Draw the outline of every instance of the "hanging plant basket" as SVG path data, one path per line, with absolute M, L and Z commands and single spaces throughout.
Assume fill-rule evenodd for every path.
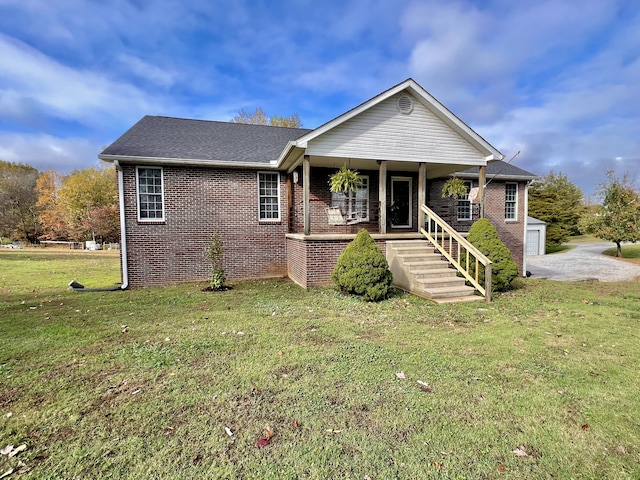
M 363 182 L 357 171 L 349 169 L 346 164 L 340 167 L 337 172 L 330 176 L 330 192 L 341 193 L 346 194 L 350 192 L 355 192 L 360 186 L 361 188 Z
M 468 194 L 467 187 L 462 179 L 454 177 L 445 182 L 442 188 L 442 198 L 452 197 L 458 199 L 464 197 Z

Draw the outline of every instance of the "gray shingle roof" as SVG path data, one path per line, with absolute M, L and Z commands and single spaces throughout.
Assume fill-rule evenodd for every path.
M 535 179 L 539 176 L 503 161 L 499 160 L 488 163 L 486 169 L 486 175 L 488 180 L 495 176 L 499 178 L 523 178 Z M 456 173 L 456 175 L 463 177 L 473 177 L 477 178 L 479 174 L 479 167 L 472 167 L 472 168 Z
M 277 159 L 289 141 L 294 140 L 311 131 L 307 129 L 265 126 L 156 116 L 145 116 L 102 152 L 102 155 L 117 156 L 128 156 L 150 158 L 171 158 L 175 159 L 225 161 L 244 163 L 267 163 Z

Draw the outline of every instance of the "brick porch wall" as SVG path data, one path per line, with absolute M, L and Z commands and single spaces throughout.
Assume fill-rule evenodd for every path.
M 153 224 L 137 222 L 136 167 L 123 164 L 125 211 L 129 283 L 133 287 L 206 280 L 209 275 L 209 265 L 204 256 L 204 252 L 213 235 L 218 232 L 223 242 L 223 267 L 229 280 L 250 279 L 285 276 L 287 272 L 285 236 L 287 229 L 287 195 L 285 174 L 280 175 L 280 197 L 281 221 L 272 223 L 258 222 L 258 200 L 257 171 L 188 167 L 163 167 L 165 221 Z
M 350 243 L 352 239 L 332 240 L 318 240 L 287 238 L 287 253 L 289 268 L 289 277 L 295 282 L 305 288 L 328 285 L 332 284 L 331 274 L 342 251 Z M 376 244 L 380 247 L 382 252 L 386 254 L 386 241 L 377 240 Z

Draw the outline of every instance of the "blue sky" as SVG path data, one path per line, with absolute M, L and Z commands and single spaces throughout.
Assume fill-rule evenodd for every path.
M 62 173 L 97 165 L 99 152 L 145 114 L 229 121 L 242 107 L 249 112 L 260 106 L 270 115 L 299 114 L 306 128 L 314 128 L 410 76 L 508 157 L 521 150 L 513 164 L 538 174 L 560 171 L 590 195 L 609 169 L 628 174 L 640 186 L 640 3 L 636 0 L 542 0 L 533 2 L 516 0 L 371 0 L 155 1 L 127 0 L 82 1 L 0 0 L 0 160 L 31 164 L 41 170 L 52 168 Z

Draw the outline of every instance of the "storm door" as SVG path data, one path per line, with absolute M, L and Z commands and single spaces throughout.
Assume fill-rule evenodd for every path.
M 391 177 L 391 195 L 390 218 L 392 228 L 412 228 L 412 179 L 409 177 Z

